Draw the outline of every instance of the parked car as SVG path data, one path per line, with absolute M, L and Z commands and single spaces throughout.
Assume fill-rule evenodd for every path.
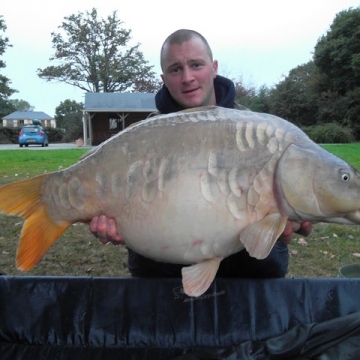
M 40 145 L 43 147 L 48 145 L 49 144 L 48 137 L 46 133 L 40 125 L 24 125 L 19 133 L 18 141 L 21 148 L 24 144 L 27 148 L 29 144 Z

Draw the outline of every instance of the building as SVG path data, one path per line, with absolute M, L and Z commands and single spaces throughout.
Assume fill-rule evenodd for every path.
M 85 101 L 83 113 L 83 132 L 85 145 L 98 145 L 125 128 L 134 123 L 147 118 L 152 113 L 157 111 L 155 104 L 155 94 L 151 93 L 89 93 L 85 93 Z
M 20 128 L 24 125 L 28 125 L 33 123 L 33 120 L 37 120 L 40 121 L 42 127 L 47 127 L 56 128 L 56 120 L 52 117 L 43 112 L 39 111 L 16 111 L 2 118 L 2 126 L 5 127 L 16 128 Z

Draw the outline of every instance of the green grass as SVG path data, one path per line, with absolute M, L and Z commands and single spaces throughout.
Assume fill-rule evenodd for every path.
M 35 268 L 26 273 L 19 272 L 15 266 L 16 249 L 23 221 L 19 218 L 0 215 L 0 273 L 12 275 L 76 276 L 80 275 L 101 276 L 129 276 L 126 267 L 126 248 L 122 246 L 103 245 L 90 233 L 87 224 L 75 224 L 66 231 Z M 290 261 L 288 277 L 336 277 L 341 266 L 350 263 L 360 263 L 360 258 L 356 256 L 360 251 L 360 227 L 329 224 L 315 224 L 310 236 L 306 238 L 295 235 L 289 248 L 290 252 Z M 0 151 L 0 185 L 68 167 L 78 161 L 79 157 L 85 153 L 87 149 L 70 149 L 68 150 L 30 151 L 11 150 L 7 151 Z M 360 169 L 360 143 L 355 144 L 323 145 L 325 149 L 344 159 L 356 167 Z
M 69 166 L 77 162 L 80 157 L 88 150 L 85 149 L 69 149 L 65 150 L 30 151 L 8 150 L 0 151 L 0 185 L 6 184 L 14 181 L 19 180 L 49 172 L 60 170 Z
M 356 168 L 360 170 L 360 143 L 354 143 L 350 144 L 330 144 L 322 145 L 323 148 L 328 151 L 343 159 L 352 165 Z
M 87 224 L 75 224 L 68 229 L 47 253 L 36 267 L 25 273 L 18 271 L 15 266 L 16 250 L 23 222 L 21 218 L 8 216 L 0 214 L 0 272 L 10 275 L 77 276 L 127 276 L 128 272 L 126 267 L 127 255 L 126 248 L 122 246 L 102 245 L 89 231 Z M 83 154 L 87 152 L 87 149 L 69 149 L 65 150 L 27 151 L 11 150 L 0 151 L 0 186 L 16 181 L 21 180 L 48 172 L 64 169 L 76 163 Z

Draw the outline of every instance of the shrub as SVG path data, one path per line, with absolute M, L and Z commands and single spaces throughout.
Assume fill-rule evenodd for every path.
M 18 137 L 19 129 L 15 128 L 4 127 L 0 128 L 0 143 L 5 144 L 14 143 L 14 144 L 18 143 Z
M 48 127 L 44 128 L 44 129 L 48 135 L 49 143 L 55 143 L 62 142 L 63 140 L 64 134 L 62 130 L 57 128 L 53 128 Z
M 351 130 L 347 127 L 340 126 L 339 124 L 333 123 L 329 123 L 325 124 L 305 127 L 301 128 L 314 142 L 323 144 L 328 143 L 350 143 L 355 140 L 354 136 Z

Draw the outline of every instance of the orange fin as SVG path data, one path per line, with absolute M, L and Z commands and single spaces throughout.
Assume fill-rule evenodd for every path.
M 196 297 L 200 296 L 209 288 L 215 277 L 222 259 L 220 258 L 214 258 L 203 262 L 182 268 L 182 279 L 184 291 L 188 296 Z
M 278 213 L 274 213 L 266 216 L 261 220 L 257 222 L 251 224 L 244 229 L 240 234 L 240 240 L 243 244 L 250 255 L 258 259 L 263 259 L 267 257 L 275 244 L 275 243 L 284 230 L 287 222 L 287 217 L 283 216 Z
M 17 252 L 17 265 L 18 269 L 25 271 L 30 269 L 36 265 L 50 247 L 58 238 L 71 224 L 67 222 L 56 223 L 48 216 L 45 205 L 42 201 L 41 189 L 44 181 L 48 175 L 44 175 L 10 184 L 0 188 L 0 212 L 10 215 L 22 216 L 25 220 L 21 233 L 20 241 Z

